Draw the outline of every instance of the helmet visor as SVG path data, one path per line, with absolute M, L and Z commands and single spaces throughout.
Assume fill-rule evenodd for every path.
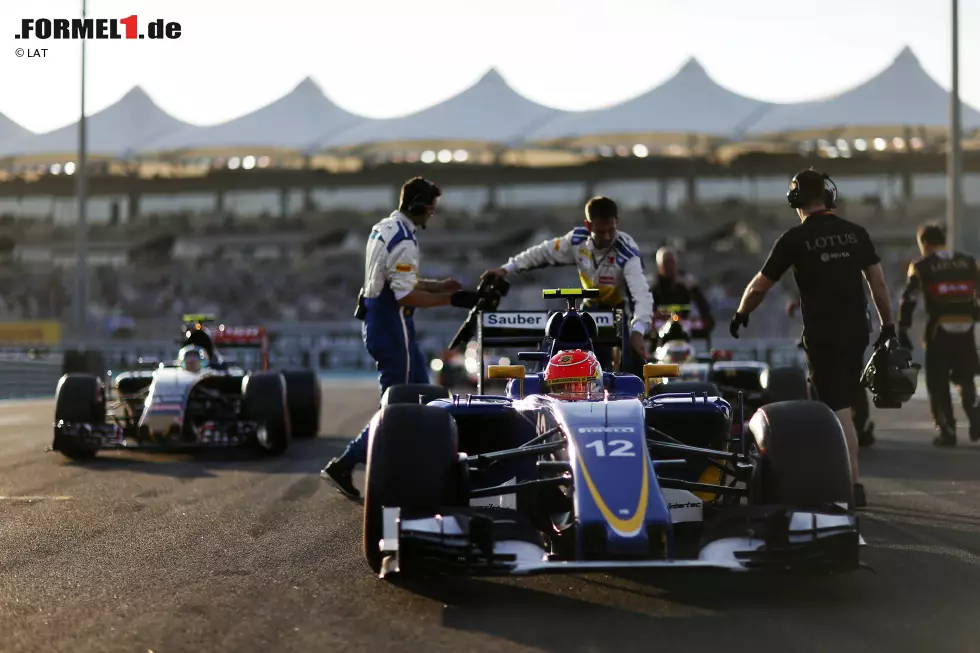
M 568 400 L 591 400 L 602 399 L 604 395 L 602 383 L 599 379 L 589 378 L 572 378 L 568 379 L 554 379 L 546 383 L 546 393 L 553 397 Z

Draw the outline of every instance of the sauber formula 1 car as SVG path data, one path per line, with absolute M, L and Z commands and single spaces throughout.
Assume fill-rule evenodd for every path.
M 318 435 L 321 406 L 320 383 L 315 371 L 269 371 L 267 335 L 263 327 L 227 327 L 221 324 L 214 332 L 205 325 L 215 320 L 211 316 L 187 315 L 179 344 L 196 346 L 207 352 L 208 367 L 192 372 L 175 363 L 120 373 L 108 386 L 99 375 L 67 374 L 57 383 L 53 449 L 72 459 L 90 459 L 101 449 L 152 449 L 169 451 L 254 445 L 270 456 L 284 453 L 292 438 L 309 438 Z M 228 348 L 258 348 L 261 353 L 261 369 L 254 372 L 224 359 L 217 346 Z
M 421 386 L 382 406 L 372 421 L 365 485 L 363 545 L 369 567 L 382 577 L 395 573 L 456 573 L 474 575 L 520 575 L 643 567 L 685 567 L 744 571 L 761 569 L 836 572 L 860 568 L 859 547 L 863 545 L 855 515 L 847 446 L 838 420 L 825 405 L 807 400 L 780 402 L 761 407 L 739 437 L 732 437 L 731 424 L 744 413 L 720 397 L 694 393 L 654 394 L 649 386 L 679 373 L 676 365 L 646 364 L 643 376 L 604 372 L 604 399 L 575 401 L 560 400 L 542 393 L 542 373 L 529 373 L 523 365 L 488 367 L 488 377 L 508 380 L 505 395 L 449 396 L 446 390 Z M 519 360 L 543 362 L 556 352 L 574 349 L 592 350 L 593 343 L 620 337 L 614 325 L 598 326 L 609 317 L 577 311 L 570 300 L 566 311 L 552 315 L 541 328 L 552 344 L 550 351 L 520 352 Z M 481 314 L 478 342 L 502 344 L 502 340 L 523 341 L 512 330 L 539 317 L 536 313 L 498 311 Z M 546 297 L 589 297 L 589 290 L 545 291 Z M 722 480 L 714 485 L 699 481 L 710 467 L 722 470 Z
M 775 402 L 808 398 L 808 384 L 806 370 L 801 366 L 771 366 L 765 362 L 748 360 L 734 360 L 734 351 L 712 349 L 709 334 L 704 330 L 702 321 L 696 317 L 689 317 L 691 307 L 687 305 L 667 305 L 659 307 L 653 324 L 657 335 L 657 345 L 653 356 L 654 362 L 680 365 L 678 378 L 665 379 L 660 391 L 668 392 L 689 391 L 718 394 L 732 403 L 736 402 L 740 392 L 749 418 L 762 405 Z M 705 342 L 705 351 L 698 351 L 694 341 Z

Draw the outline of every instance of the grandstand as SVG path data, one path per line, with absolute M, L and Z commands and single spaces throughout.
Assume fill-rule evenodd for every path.
M 948 96 L 906 47 L 878 76 L 823 101 L 778 105 L 740 96 L 720 86 L 692 59 L 669 80 L 632 100 L 598 110 L 571 113 L 539 105 L 517 94 L 495 70 L 455 97 L 409 116 L 374 120 L 338 108 L 310 78 L 268 106 L 220 125 L 199 128 L 169 116 L 139 87 L 88 120 L 92 287 L 89 317 L 111 331 L 123 325 L 142 334 L 172 329 L 173 319 L 187 309 L 215 311 L 230 321 L 348 323 L 362 272 L 364 239 L 371 224 L 395 207 L 397 186 L 415 173 L 433 177 L 446 189 L 439 216 L 422 238 L 426 276 L 454 276 L 471 285 L 484 269 L 502 264 L 510 254 L 579 224 L 586 197 L 606 193 L 623 207 L 622 227 L 637 239 L 651 273 L 655 248 L 668 243 L 681 249 L 683 267 L 697 274 L 724 317 L 778 235 L 794 219 L 783 200 L 789 175 L 812 164 L 836 177 L 846 215 L 866 225 L 884 253 L 896 290 L 915 251 L 913 229 L 922 220 L 944 218 Z M 69 320 L 74 273 L 76 123 L 45 134 L 33 134 L 0 116 L 0 252 L 6 263 L 0 282 L 0 320 Z M 980 111 L 963 106 L 966 223 L 975 225 L 980 215 Z M 575 282 L 568 270 L 537 272 L 516 287 L 512 306 L 540 303 L 535 287 Z M 782 303 L 771 300 L 752 326 L 772 335 L 788 335 L 798 328 L 780 315 Z M 425 312 L 430 321 L 459 319 L 447 309 Z

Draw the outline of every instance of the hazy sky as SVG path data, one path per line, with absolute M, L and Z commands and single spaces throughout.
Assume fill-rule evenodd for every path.
M 113 103 L 134 85 L 141 84 L 160 106 L 181 120 L 208 125 L 242 115 L 283 95 L 306 76 L 312 76 L 335 102 L 352 112 L 376 118 L 406 114 L 438 102 L 474 83 L 490 66 L 496 66 L 516 90 L 537 102 L 568 110 L 596 108 L 628 99 L 666 80 L 691 56 L 697 57 L 716 81 L 737 92 L 768 101 L 798 101 L 832 94 L 862 82 L 887 65 L 906 44 L 911 46 L 929 74 L 947 89 L 950 81 L 950 0 L 821 0 L 816 3 L 791 3 L 775 0 L 438 0 L 88 0 L 89 17 L 120 18 L 136 13 L 142 26 L 155 18 L 181 22 L 184 34 L 176 41 L 90 41 L 88 49 L 88 114 Z M 79 113 L 80 41 L 15 41 L 22 17 L 72 18 L 80 16 L 81 0 L 0 0 L 0 34 L 9 51 L 0 55 L 1 112 L 29 129 L 42 132 L 73 122 Z M 960 0 L 961 94 L 969 104 L 980 106 L 980 0 Z M 48 47 L 46 58 L 15 58 L 16 47 Z

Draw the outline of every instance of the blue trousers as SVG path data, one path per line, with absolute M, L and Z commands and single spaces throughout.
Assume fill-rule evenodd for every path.
M 378 346 L 368 346 L 369 352 L 376 361 L 379 377 L 380 392 L 382 396 L 388 388 L 394 385 L 409 383 L 429 384 L 428 368 L 425 357 L 414 338 L 405 338 L 400 333 L 395 337 L 385 340 Z M 368 438 L 370 430 L 370 421 L 357 437 L 351 441 L 341 457 L 342 461 L 352 466 L 367 463 Z

